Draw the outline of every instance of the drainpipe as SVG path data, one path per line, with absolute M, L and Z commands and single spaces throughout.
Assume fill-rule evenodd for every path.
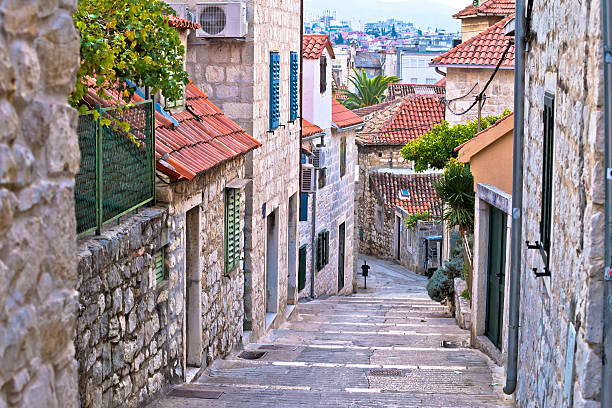
M 316 225 L 316 220 L 317 194 L 315 191 L 312 195 L 313 199 L 312 217 L 311 228 L 311 276 L 310 295 L 311 299 L 315 297 L 314 285 L 315 281 L 316 247 L 315 243 Z M 317 183 L 317 181 L 314 182 Z
M 517 376 L 520 306 L 520 293 L 522 241 L 523 174 L 524 109 L 525 75 L 525 0 L 516 0 L 515 37 L 515 55 L 514 116 L 513 168 L 512 211 L 510 284 L 508 340 L 508 359 L 506 371 L 506 384 L 503 390 L 508 395 L 515 393 L 517 381 Z
M 612 407 L 612 228 L 610 224 L 612 220 L 612 139 L 612 105 L 610 100 L 612 96 L 612 52 L 612 0 L 604 0 L 602 7 L 602 13 L 604 52 L 604 87 L 605 143 L 605 163 L 606 173 L 605 202 L 605 257 L 604 282 L 603 327 L 602 377 L 601 394 L 601 407 Z

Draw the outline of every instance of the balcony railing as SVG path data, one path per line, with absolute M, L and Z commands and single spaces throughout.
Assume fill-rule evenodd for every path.
M 87 114 L 79 116 L 78 131 L 81 160 L 81 166 L 75 182 L 75 209 L 77 224 L 77 233 L 81 235 L 94 231 L 99 235 L 103 225 L 116 219 L 144 205 L 155 203 L 155 142 L 154 107 L 152 101 L 144 101 L 129 107 L 98 108 Z

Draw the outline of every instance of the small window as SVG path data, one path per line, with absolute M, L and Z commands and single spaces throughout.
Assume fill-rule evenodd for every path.
M 299 72 L 298 53 L 296 52 L 291 52 L 290 55 L 290 122 L 294 121 L 298 118 L 299 106 L 298 96 L 299 82 L 298 76 Z
M 269 111 L 269 126 L 271 131 L 273 131 L 279 127 L 280 123 L 280 56 L 278 52 L 270 52 L 270 92 L 269 96 L 270 102 Z
M 156 282 L 158 285 L 166 279 L 164 259 L 165 250 L 163 246 L 161 249 L 155 252 L 153 257 L 154 263 Z
M 302 193 L 300 197 L 300 216 L 299 220 L 302 221 L 308 221 L 308 211 L 309 195 L 306 193 Z
M 326 56 L 321 56 L 320 61 L 320 93 L 322 93 L 326 92 L 327 86 L 327 61 Z
M 225 273 L 228 273 L 239 264 L 241 253 L 241 244 L 240 246 L 241 232 L 240 220 L 241 212 L 241 193 L 240 189 L 227 188 L 226 190 L 225 215 Z
M 408 190 L 404 189 L 402 189 L 401 191 L 400 189 L 399 198 L 401 200 L 410 200 L 410 194 Z
M 346 137 L 342 137 L 340 143 L 340 177 L 343 177 L 346 173 Z
M 326 169 L 324 168 L 320 168 L 322 169 L 318 169 L 318 188 L 320 189 L 325 187 L 326 185 Z
M 541 204 L 540 236 L 541 246 L 541 253 L 547 270 L 549 267 L 550 252 L 551 240 L 552 216 L 553 169 L 554 153 L 554 128 L 555 124 L 554 113 L 554 108 L 555 96 L 547 92 L 545 96 L 543 119 L 544 128 L 543 141 L 543 156 Z
M 319 232 L 317 242 L 317 269 L 318 271 L 322 270 L 325 266 L 329 264 L 329 231 L 325 230 Z

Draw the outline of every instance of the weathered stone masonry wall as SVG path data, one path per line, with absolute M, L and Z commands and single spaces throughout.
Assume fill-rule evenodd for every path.
M 532 26 L 534 33 L 527 56 L 525 103 L 526 115 L 524 152 L 525 162 L 523 222 L 524 240 L 539 240 L 541 181 L 544 90 L 548 88 L 556 94 L 553 184 L 553 205 L 551 267 L 552 278 L 535 278 L 530 268 L 543 266 L 538 253 L 523 248 L 523 266 L 522 271 L 519 372 L 517 398 L 517 406 L 555 407 L 559 406 L 598 407 L 600 395 L 604 246 L 603 93 L 603 65 L 601 31 L 601 2 L 589 0 L 580 2 L 561 0 L 553 3 L 537 0 L 534 4 Z M 577 334 L 572 387 L 573 403 L 564 399 L 565 362 L 567 351 L 568 324 L 581 324 Z
M 77 366 L 74 356 L 73 337 L 77 314 L 76 233 L 73 196 L 74 178 L 79 166 L 79 153 L 76 132 L 77 114 L 67 103 L 67 97 L 73 88 L 79 61 L 79 40 L 71 18 L 77 0 L 52 1 L 32 0 L 4 0 L 0 8 L 0 169 L 0 407 L 55 407 L 70 408 L 78 406 Z
M 160 208 L 147 208 L 130 215 L 117 226 L 104 231 L 101 236 L 85 240 L 79 246 L 80 307 L 75 344 L 79 368 L 79 391 L 82 407 L 134 406 L 159 392 L 164 385 L 181 380 L 183 375 L 182 356 L 182 283 L 176 273 L 170 271 L 169 279 L 157 285 L 155 277 L 154 254 L 166 244 L 168 235 L 167 211 Z

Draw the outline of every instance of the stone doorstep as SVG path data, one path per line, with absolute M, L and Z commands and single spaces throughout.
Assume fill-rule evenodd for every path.
M 498 366 L 504 366 L 504 359 L 502 353 L 486 336 L 482 335 L 478 335 L 473 339 L 472 343 L 473 347 L 481 351 L 486 355 Z

